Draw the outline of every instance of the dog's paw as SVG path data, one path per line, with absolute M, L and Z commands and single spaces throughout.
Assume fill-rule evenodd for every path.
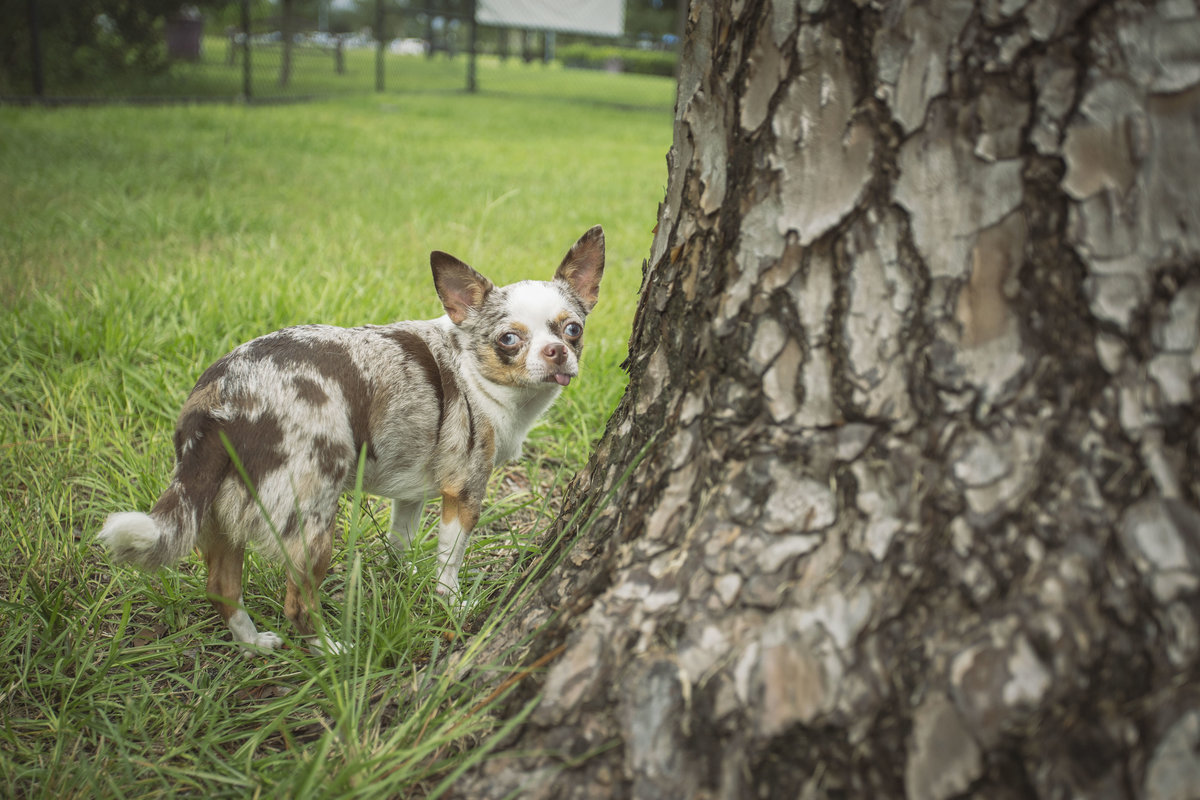
M 270 631 L 262 631 L 256 635 L 254 645 L 264 649 L 277 649 L 282 645 L 283 641 L 280 636 Z
M 457 614 L 466 614 L 472 612 L 476 605 L 476 600 L 468 600 L 467 593 L 463 592 L 460 584 L 456 581 L 451 585 L 439 582 L 436 587 L 436 591 L 439 596 L 444 598 L 449 609 Z
M 282 637 L 270 631 L 262 631 L 256 633 L 251 641 L 239 642 L 244 656 L 248 658 L 280 648 L 283 643 Z
M 353 644 L 342 643 L 336 640 L 323 637 L 315 637 L 310 641 L 310 646 L 314 652 L 332 655 L 339 655 L 348 651 L 353 648 Z

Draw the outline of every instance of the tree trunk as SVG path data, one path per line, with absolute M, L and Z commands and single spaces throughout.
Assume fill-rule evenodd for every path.
M 687 27 L 670 171 L 630 345 L 630 385 L 589 466 L 572 486 L 562 520 L 593 521 L 495 653 L 548 619 L 523 661 L 563 649 L 510 705 L 545 694 L 496 757 L 457 784 L 464 797 L 608 798 L 885 797 L 1200 797 L 1200 511 L 1200 430 L 1194 396 L 1200 372 L 1200 19 L 1194 2 L 844 2 L 694 3 Z

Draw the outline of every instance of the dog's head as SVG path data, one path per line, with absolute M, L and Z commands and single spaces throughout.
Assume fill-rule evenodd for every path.
M 454 323 L 469 357 L 473 357 L 483 377 L 500 385 L 519 387 L 550 385 L 566 386 L 578 373 L 585 320 L 597 301 L 604 264 L 604 236 L 601 226 L 592 227 L 569 250 L 551 281 L 526 280 L 499 288 L 464 262 L 439 250 L 430 254 L 435 287 L 450 320 Z

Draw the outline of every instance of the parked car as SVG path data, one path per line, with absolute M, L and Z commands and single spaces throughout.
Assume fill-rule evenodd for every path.
M 428 50 L 428 44 L 425 40 L 417 38 L 394 39 L 389 46 L 389 51 L 394 54 L 403 55 L 425 55 Z

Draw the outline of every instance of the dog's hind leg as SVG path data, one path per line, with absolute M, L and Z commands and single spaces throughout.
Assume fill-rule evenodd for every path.
M 279 647 L 281 640 L 279 636 L 269 631 L 259 632 L 243 607 L 242 580 L 245 548 L 243 544 L 234 542 L 218 532 L 204 538 L 204 554 L 208 569 L 207 588 L 208 597 L 230 630 L 234 640 L 245 648 L 249 656 L 256 649 L 273 649 Z
M 301 636 L 311 636 L 316 632 L 313 623 L 314 613 L 319 604 L 319 588 L 326 575 L 332 554 L 333 525 L 326 525 L 306 542 L 306 546 L 295 548 L 291 551 L 287 571 L 287 579 L 284 611 Z

